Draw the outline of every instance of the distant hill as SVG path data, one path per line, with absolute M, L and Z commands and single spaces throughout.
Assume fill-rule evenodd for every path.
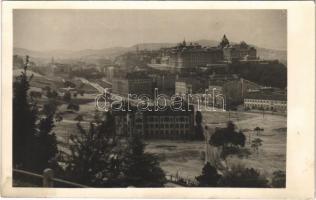
M 282 63 L 286 65 L 287 63 L 287 51 L 283 50 L 276 50 L 257 47 L 257 54 L 261 59 L 272 60 L 277 59 Z
M 176 45 L 178 43 L 140 43 L 142 44 L 137 44 L 130 47 L 115 47 L 100 49 L 88 49 L 76 51 L 59 50 L 47 51 L 36 51 L 30 50 L 23 48 L 14 48 L 13 54 L 22 56 L 29 55 L 35 62 L 40 63 L 47 63 L 51 61 L 53 56 L 56 61 L 71 62 L 75 60 L 86 61 L 84 62 L 94 63 L 98 60 L 103 59 L 113 59 L 116 57 L 129 51 L 136 51 L 136 49 L 143 50 L 145 49 L 150 50 L 157 50 L 161 48 L 171 47 Z M 270 49 L 263 48 L 252 45 L 256 47 L 258 56 L 263 59 L 267 59 L 271 60 L 273 59 L 277 59 L 284 63 L 287 59 L 286 55 L 286 51 Z M 220 42 L 213 40 L 198 40 L 191 43 L 198 43 L 203 46 L 217 46 Z M 186 42 L 190 44 L 190 41 Z

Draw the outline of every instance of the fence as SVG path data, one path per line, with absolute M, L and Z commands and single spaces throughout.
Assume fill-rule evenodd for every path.
M 27 171 L 18 169 L 13 169 L 13 185 L 16 187 L 48 187 L 79 188 L 87 188 L 88 186 L 83 185 L 64 180 L 58 178 L 54 178 L 54 175 L 53 170 L 48 168 L 44 170 L 42 175 Z
M 194 187 L 198 186 L 198 182 L 194 180 L 187 178 L 180 177 L 179 175 L 166 175 L 167 182 L 168 181 L 182 186 L 189 187 Z
M 54 175 L 53 170 L 48 168 L 44 170 L 42 175 L 35 173 L 23 170 L 17 169 L 13 169 L 13 186 L 16 187 L 45 187 L 50 188 L 48 187 L 63 188 L 86 188 L 90 186 L 87 186 L 72 182 L 64 180 L 58 178 L 54 178 Z M 178 175 L 166 175 L 167 182 L 168 181 L 182 186 L 189 187 L 194 187 L 198 186 L 198 185 L 197 181 L 192 180 L 188 178 L 184 178 Z

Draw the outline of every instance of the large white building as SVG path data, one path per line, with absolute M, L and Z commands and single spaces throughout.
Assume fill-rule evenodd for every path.
M 269 92 L 270 93 L 264 92 L 252 92 L 254 93 L 249 93 L 244 99 L 244 107 L 245 109 L 254 110 L 265 110 L 269 111 L 286 112 L 287 110 L 287 99 L 286 94 L 275 93 Z
M 192 84 L 187 83 L 184 81 L 176 81 L 175 84 L 175 94 L 179 95 L 192 94 Z

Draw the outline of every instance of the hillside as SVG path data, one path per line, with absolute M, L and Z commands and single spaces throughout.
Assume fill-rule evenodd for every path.
M 46 63 L 50 62 L 53 56 L 56 61 L 70 62 L 74 60 L 79 60 L 93 63 L 101 59 L 112 59 L 129 51 L 136 51 L 136 49 L 143 50 L 145 49 L 150 50 L 157 50 L 161 48 L 176 46 L 176 43 L 142 43 L 127 47 L 115 47 L 100 49 L 88 49 L 76 51 L 61 50 L 43 51 L 35 51 L 22 48 L 14 48 L 13 54 L 22 56 L 29 55 L 35 62 Z M 286 56 L 286 51 L 280 50 L 269 49 L 258 47 L 254 45 L 249 44 L 256 47 L 258 56 L 262 59 L 267 59 L 272 60 L 277 59 L 286 64 L 287 57 Z M 198 40 L 191 43 L 198 43 L 204 46 L 217 46 L 219 42 L 214 40 Z M 190 43 L 190 41 L 187 42 Z

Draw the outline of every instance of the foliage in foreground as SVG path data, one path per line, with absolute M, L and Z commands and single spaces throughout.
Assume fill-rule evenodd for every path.
M 44 105 L 40 113 L 37 105 L 29 95 L 28 92 L 30 88 L 30 84 L 32 77 L 27 77 L 29 58 L 27 55 L 25 64 L 21 75 L 17 77 L 13 84 L 13 167 L 24 169 L 41 173 L 47 167 L 54 168 L 58 168 L 56 157 L 58 152 L 56 136 L 53 132 L 55 112 L 57 108 Z
M 234 124 L 230 121 L 229 121 L 226 128 L 222 128 L 216 129 L 215 133 L 211 136 L 209 143 L 210 144 L 216 147 L 222 147 L 221 156 L 224 160 L 228 155 L 233 154 L 238 154 L 240 147 L 244 147 L 246 139 L 245 135 L 241 132 L 237 132 Z
M 96 187 L 126 187 L 130 186 L 139 187 L 163 187 L 166 181 L 164 172 L 159 165 L 158 158 L 151 154 L 144 152 L 145 145 L 141 139 L 137 136 L 132 136 L 129 138 L 120 138 L 115 135 L 115 127 L 114 118 L 110 112 L 107 112 L 104 119 L 100 119 L 99 114 L 95 114 L 95 121 L 91 123 L 88 132 L 78 123 L 79 134 L 72 136 L 71 154 L 68 160 L 69 163 L 66 170 L 67 178 L 85 185 Z
M 200 176 L 196 177 L 196 179 L 198 182 L 198 186 L 203 187 L 216 187 L 218 184 L 218 182 L 221 177 L 218 173 L 216 168 L 212 166 L 208 161 L 204 166 L 202 170 L 202 174 Z
M 145 144 L 143 142 L 140 137 L 135 135 L 129 139 L 128 146 L 125 156 L 124 162 L 123 173 L 125 177 L 124 182 L 128 185 L 139 187 L 162 187 L 166 182 L 165 174 L 159 165 L 159 162 L 157 157 L 149 153 L 144 152 L 145 148 Z
M 252 188 L 256 188 L 269 187 L 268 180 L 256 170 L 252 168 L 245 168 L 244 166 L 240 165 L 233 165 L 231 169 L 224 172 L 224 174 L 220 180 L 218 185 L 221 187 L 239 187 Z
M 282 188 L 286 187 L 286 175 L 284 171 L 279 170 L 274 172 L 273 173 L 273 174 L 271 186 L 277 188 Z

